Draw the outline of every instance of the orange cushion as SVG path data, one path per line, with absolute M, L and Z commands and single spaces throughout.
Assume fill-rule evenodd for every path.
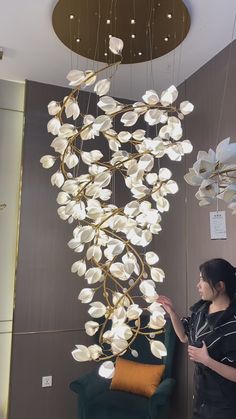
M 163 375 L 165 369 L 165 365 L 157 365 L 143 364 L 121 358 L 118 357 L 116 361 L 115 372 L 111 383 L 110 390 L 120 390 L 129 392 L 145 396 L 149 398 L 154 394 L 160 382 Z

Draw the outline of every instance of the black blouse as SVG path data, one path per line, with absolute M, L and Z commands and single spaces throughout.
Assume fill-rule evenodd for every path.
M 194 346 L 201 347 L 203 340 L 207 347 L 209 355 L 215 360 L 236 368 L 236 299 L 234 299 L 229 307 L 225 310 L 210 314 L 208 314 L 210 302 L 201 300 L 191 307 L 191 316 L 183 318 L 182 322 L 189 340 L 189 344 Z M 195 404 L 200 405 L 204 403 L 219 405 L 227 407 L 236 407 L 236 383 L 226 379 L 217 373 L 200 363 L 196 363 L 194 379 L 195 389 Z

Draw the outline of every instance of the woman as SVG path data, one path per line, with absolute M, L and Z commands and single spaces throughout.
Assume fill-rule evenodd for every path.
M 180 319 L 176 313 L 172 302 L 168 297 L 162 296 L 158 297 L 158 302 L 162 304 L 165 309 L 170 316 L 174 329 L 182 343 L 188 343 L 188 352 L 190 360 L 195 362 L 194 384 L 195 390 L 194 398 L 193 419 L 236 419 L 236 268 L 224 259 L 213 259 L 203 263 L 200 267 L 200 278 L 197 286 L 201 299 L 190 308 L 191 312 L 191 317 Z

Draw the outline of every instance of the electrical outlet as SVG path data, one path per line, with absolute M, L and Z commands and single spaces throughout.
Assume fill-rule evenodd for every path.
M 52 376 L 43 376 L 42 379 L 42 387 L 52 387 Z

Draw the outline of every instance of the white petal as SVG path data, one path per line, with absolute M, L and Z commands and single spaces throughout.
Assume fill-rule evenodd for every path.
M 142 97 L 142 98 L 144 101 L 146 103 L 150 105 L 155 105 L 159 102 L 159 98 L 157 94 L 154 90 L 148 90 Z
M 165 185 L 165 191 L 168 193 L 174 194 L 178 192 L 179 189 L 177 183 L 175 181 L 171 180 L 169 180 Z
M 70 100 L 66 105 L 65 109 L 66 117 L 68 118 L 73 117 L 74 120 L 76 120 L 80 114 L 80 109 L 78 103 L 77 104 L 76 100 Z
M 72 353 L 73 358 L 77 361 L 82 362 L 89 361 L 91 359 L 89 351 L 87 347 L 83 345 L 76 345 L 77 347 L 77 349 L 73 350 Z
M 193 148 L 192 144 L 191 143 L 189 140 L 183 140 L 181 143 L 181 145 L 185 154 L 188 154 L 192 152 Z
M 104 189 L 100 190 L 99 194 L 99 198 L 103 201 L 105 201 L 109 200 L 112 194 L 112 191 L 108 189 Z
M 152 155 L 148 154 L 146 154 L 139 159 L 138 164 L 139 169 L 143 170 L 148 172 L 148 171 L 152 170 L 152 169 L 154 165 L 154 157 Z
M 69 217 L 69 215 L 65 213 L 65 206 L 62 206 L 58 208 L 57 212 L 59 216 L 62 220 L 67 220 Z
M 163 106 L 167 106 L 171 104 L 176 100 L 178 96 L 178 92 L 175 86 L 173 85 L 166 89 L 168 90 L 163 91 L 161 95 L 161 99 L 160 99 Z
M 91 359 L 94 360 L 98 359 L 99 357 L 102 353 L 102 349 L 99 345 L 95 344 L 94 345 L 90 345 L 88 348 L 90 355 Z
M 76 154 L 72 153 L 70 154 L 65 158 L 65 162 L 68 168 L 71 169 L 73 168 L 78 164 L 79 160 Z
M 118 138 L 120 142 L 124 143 L 128 142 L 131 138 L 132 136 L 130 132 L 126 131 L 122 131 L 118 134 Z
M 151 275 L 152 279 L 156 282 L 163 282 L 163 281 L 165 277 L 164 271 L 162 269 L 158 268 L 151 268 Z
M 91 241 L 94 238 L 95 232 L 94 228 L 90 226 L 85 226 L 81 228 L 81 232 L 80 232 L 79 236 L 81 243 L 87 243 Z
M 57 186 L 59 188 L 63 185 L 64 181 L 64 177 L 62 173 L 61 172 L 58 172 L 54 173 L 51 177 L 51 183 L 53 186 Z
M 94 181 L 95 184 L 99 185 L 99 187 L 104 187 L 108 186 L 111 180 L 111 173 L 107 171 L 99 174 L 95 176 Z
M 150 297 L 155 297 L 153 296 L 157 295 L 155 289 L 155 283 L 151 280 L 143 280 L 140 285 L 139 288 L 140 290 L 145 296 Z
M 47 125 L 47 130 L 48 132 L 53 134 L 54 135 L 58 135 L 60 130 L 61 125 L 60 121 L 57 117 L 53 117 L 55 118 L 50 119 Z
M 156 302 L 156 301 L 152 303 L 148 308 L 148 309 L 151 313 L 155 313 L 155 315 L 157 315 L 164 316 L 166 312 L 165 311 L 161 304 Z
M 172 174 L 170 170 L 166 168 L 161 168 L 159 171 L 159 175 L 158 173 L 160 181 L 165 181 L 171 178 Z
M 125 113 L 124 113 L 121 119 L 121 121 L 124 125 L 125 126 L 133 126 L 137 122 L 138 118 L 139 117 L 137 113 L 133 111 L 129 111 Z
M 192 112 L 194 108 L 194 105 L 188 101 L 185 101 L 180 103 L 180 110 L 183 115 L 186 115 Z
M 105 112 L 107 113 L 111 113 L 115 111 L 117 107 L 118 102 L 114 99 L 111 97 L 107 96 L 102 96 L 97 104 L 97 106 Z
M 94 318 L 99 318 L 104 316 L 106 312 L 106 308 L 105 305 L 100 302 L 93 302 L 95 303 L 90 303 L 91 308 L 88 311 L 89 315 Z
M 59 132 L 61 137 L 64 138 L 69 138 L 73 136 L 78 132 L 75 126 L 71 124 L 66 124 L 68 123 L 61 125 Z
M 82 303 L 90 303 L 92 301 L 94 294 L 94 290 L 89 288 L 85 288 L 83 289 L 82 289 L 78 297 L 79 301 L 80 299 Z
M 69 85 L 71 86 L 75 86 L 81 84 L 85 78 L 86 77 L 84 72 L 83 71 L 75 70 L 71 70 L 68 74 L 66 79 L 70 81 Z
M 127 316 L 129 320 L 135 320 L 140 317 L 140 316 L 143 311 L 138 305 L 139 304 L 133 304 L 129 306 L 127 310 Z
M 92 321 L 87 321 L 85 324 L 85 330 L 87 334 L 87 335 L 91 336 L 95 335 L 96 331 L 97 332 L 99 328 L 99 323 Z
M 158 124 L 163 121 L 162 120 L 163 112 L 161 110 L 157 109 L 149 109 L 145 114 L 144 118 L 147 123 L 151 126 Z
M 77 273 L 78 276 L 83 276 L 85 274 L 86 270 L 86 264 L 84 260 L 79 260 L 81 261 L 74 262 L 71 268 L 71 272 L 73 273 Z
M 103 154 L 98 150 L 94 150 L 90 152 L 81 151 L 81 157 L 84 163 L 88 165 L 89 165 L 95 162 L 100 160 L 103 156 Z
M 122 40 L 118 38 L 114 37 L 111 37 L 109 40 L 109 48 L 112 53 L 116 55 L 121 55 L 123 48 L 124 44 Z
M 111 317 L 112 319 L 113 325 L 116 324 L 123 324 L 125 321 L 127 316 L 126 315 L 126 311 L 124 307 L 123 306 L 119 306 L 121 307 L 116 308 L 113 313 Z
M 100 367 L 98 372 L 100 376 L 104 378 L 111 379 L 113 376 L 115 372 L 115 370 L 114 363 L 111 361 L 105 361 Z
M 131 276 L 127 272 L 124 265 L 122 263 L 118 262 L 117 263 L 113 263 L 110 267 L 110 271 L 113 276 L 123 281 L 126 281 Z
M 40 163 L 42 164 L 43 168 L 51 168 L 54 164 L 56 160 L 56 158 L 54 156 L 50 155 L 46 155 L 42 157 L 41 156 Z
M 217 154 L 217 161 L 218 159 L 221 163 L 229 165 L 230 164 L 235 164 L 236 162 L 236 143 L 232 143 L 230 144 L 221 146 L 217 151 L 216 156 Z
M 48 113 L 53 116 L 60 112 L 61 108 L 61 107 L 60 103 L 59 103 L 55 101 L 51 101 L 48 105 Z
M 166 323 L 166 321 L 162 315 L 154 314 L 151 317 L 150 315 L 150 320 L 148 326 L 153 329 L 159 329 L 163 328 Z
M 155 265 L 159 260 L 159 258 L 157 254 L 153 252 L 147 252 L 145 255 L 146 262 L 150 265 Z
M 102 96 L 107 94 L 110 88 L 110 85 L 111 83 L 109 79 L 103 79 L 99 81 L 98 81 L 95 86 L 94 89 L 95 93 L 97 93 L 97 95 Z
M 162 213 L 162 212 L 166 212 L 169 211 L 169 203 L 167 199 L 162 197 L 157 197 L 159 198 L 155 199 L 156 203 L 156 206 L 158 210 Z M 152 196 L 154 200 L 154 196 L 152 194 Z
M 132 133 L 132 137 L 135 139 L 140 141 L 144 139 L 145 137 L 145 135 L 146 131 L 141 129 L 139 129 L 137 130 Z
M 95 120 L 93 124 L 93 129 L 96 131 L 105 131 L 112 127 L 112 122 L 110 117 L 105 115 L 99 115 Z
M 158 177 L 156 173 L 149 173 L 148 175 L 147 173 L 146 180 L 149 185 L 155 185 L 157 182 Z
M 160 359 L 165 356 L 167 355 L 167 351 L 165 346 L 162 342 L 158 341 L 154 341 L 152 340 L 150 344 L 150 348 L 153 355 L 158 358 Z
M 87 86 L 89 86 L 95 83 L 96 79 L 96 75 L 93 70 L 86 70 L 85 73 L 86 79 L 85 77 L 84 84 Z
M 139 206 L 140 206 L 139 202 L 135 201 L 130 201 L 124 208 L 124 213 L 129 216 L 133 217 L 138 215 L 140 212 Z
M 128 306 L 130 305 L 129 298 L 125 296 L 121 293 L 117 292 L 114 292 L 112 298 L 113 305 L 117 305 L 117 303 L 119 308 L 119 306 L 130 307 Z M 118 303 L 119 300 L 119 305 Z
M 68 140 L 64 138 L 60 137 L 56 137 L 52 142 L 51 145 L 52 149 L 53 147 L 55 151 L 61 154 L 63 154 L 68 144 Z
M 102 252 L 100 246 L 96 245 L 92 245 L 94 246 L 89 247 L 86 254 L 87 259 L 89 260 L 93 258 L 98 262 L 99 262 L 102 257 Z
M 57 200 L 56 200 L 59 205 L 62 205 L 67 204 L 70 200 L 70 195 L 65 192 L 59 192 L 58 197 L 57 195 Z
M 102 271 L 101 269 L 97 267 L 93 267 L 93 268 L 88 269 L 85 275 L 85 279 L 87 280 L 88 284 L 93 284 L 99 282 L 102 276 Z
M 113 354 L 116 355 L 121 354 L 125 352 L 128 346 L 128 342 L 124 339 L 118 338 L 117 339 L 113 339 L 111 345 L 111 349 Z

